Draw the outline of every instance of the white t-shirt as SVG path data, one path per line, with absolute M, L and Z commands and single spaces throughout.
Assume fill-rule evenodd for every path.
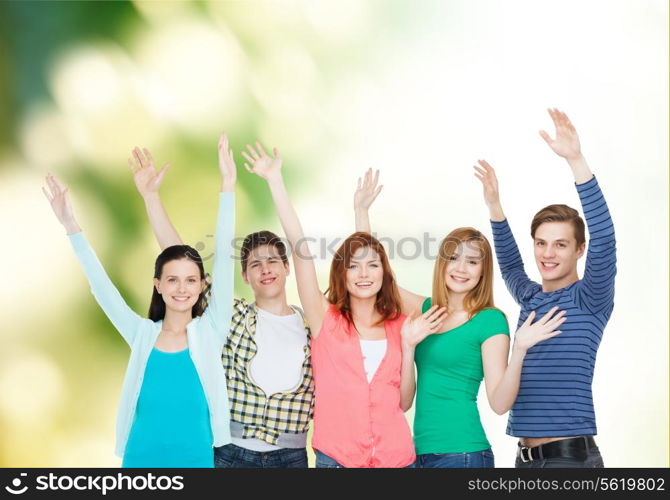
M 369 383 L 372 379 L 385 355 L 387 347 L 387 339 L 375 340 L 368 340 L 360 339 L 361 349 L 363 356 L 364 367 L 368 382 Z
M 254 339 L 257 346 L 257 351 L 250 363 L 249 372 L 252 379 L 264 392 L 267 397 L 279 392 L 289 392 L 295 389 L 302 381 L 303 364 L 305 357 L 304 348 L 308 341 L 304 323 L 300 314 L 296 312 L 289 315 L 279 316 L 259 308 Z M 258 439 L 246 439 L 233 437 L 231 443 L 255 451 L 271 451 L 281 448 Z

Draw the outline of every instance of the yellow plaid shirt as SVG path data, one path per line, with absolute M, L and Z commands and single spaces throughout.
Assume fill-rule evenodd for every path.
M 304 348 L 305 357 L 302 366 L 302 377 L 299 385 L 289 392 L 281 392 L 266 396 L 262 389 L 255 384 L 249 374 L 250 364 L 258 348 L 254 340 L 257 320 L 257 307 L 255 303 L 249 303 L 244 299 L 235 299 L 229 335 L 223 349 L 222 358 L 226 376 L 231 415 L 231 420 L 243 425 L 244 429 L 243 437 L 260 439 L 270 444 L 276 445 L 280 434 L 297 434 L 306 433 L 313 415 L 314 397 L 314 386 L 310 356 L 309 341 Z M 302 316 L 308 337 L 310 333 L 306 320 L 300 309 L 293 307 Z

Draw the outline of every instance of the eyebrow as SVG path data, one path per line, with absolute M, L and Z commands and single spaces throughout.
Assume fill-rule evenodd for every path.
M 364 262 L 380 262 L 380 259 L 378 258 L 368 260 L 364 260 L 352 258 L 350 261 L 351 262 L 363 263 Z
M 280 257 L 278 256 L 268 256 L 266 257 L 257 257 L 253 258 L 249 261 L 250 265 L 252 263 L 260 262 L 266 260 L 280 260 Z
M 168 275 L 165 277 L 170 278 L 179 278 L 179 276 L 175 275 Z M 195 275 L 188 275 L 187 278 L 199 278 L 199 276 Z

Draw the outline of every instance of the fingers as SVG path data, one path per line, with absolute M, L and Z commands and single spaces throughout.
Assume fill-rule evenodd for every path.
M 53 197 L 43 186 L 41 189 L 48 201 L 51 203 L 53 199 Z
M 153 157 L 147 148 L 143 148 L 143 151 L 148 165 L 153 165 L 154 163 Z
M 250 167 L 248 163 L 244 163 L 244 166 L 246 170 L 250 173 L 254 173 L 253 169 Z
M 281 155 L 279 151 L 275 146 L 273 149 L 273 153 L 276 159 L 280 159 L 281 161 Z
M 255 159 L 250 156 L 245 152 L 247 151 L 242 151 L 241 153 L 244 158 L 250 163 L 253 164 L 255 163 Z
M 357 183 L 357 190 L 360 190 L 361 188 L 361 179 L 359 176 Z
M 133 155 L 138 164 L 139 164 L 140 168 L 144 168 L 146 166 L 140 150 L 138 146 L 133 149 Z
M 257 160 L 260 159 L 260 155 L 258 153 L 251 145 L 247 144 L 247 148 L 249 151 L 251 158 L 249 158 L 249 161 L 252 163 Z
M 157 176 L 157 178 L 158 184 L 162 183 L 162 181 L 167 171 L 170 166 L 170 164 L 166 164 L 160 171 Z
M 538 322 L 538 323 L 545 324 L 553 315 L 558 309 L 558 306 L 553 306 Z M 563 314 L 566 311 L 562 311 Z
M 529 326 L 532 322 L 534 319 L 536 314 L 535 311 L 531 311 L 531 312 L 526 319 L 522 325 L 523 326 Z
M 136 164 L 133 162 L 131 158 L 128 158 L 127 162 L 130 169 L 133 174 L 136 172 L 137 168 Z
M 540 135 L 549 146 L 551 146 L 552 142 L 553 142 L 551 138 L 548 133 L 544 130 L 540 130 L 539 133 Z
M 377 186 L 379 179 L 380 172 L 378 168 L 375 173 L 374 179 L 373 182 L 373 186 Z
M 264 150 L 261 144 L 258 141 L 254 144 L 256 144 L 257 151 L 259 151 L 261 156 L 268 156 Z

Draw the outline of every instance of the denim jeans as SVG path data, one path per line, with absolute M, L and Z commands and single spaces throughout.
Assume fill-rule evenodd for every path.
M 417 456 L 417 467 L 422 468 L 494 468 L 494 455 L 490 448 L 486 450 L 475 452 L 447 453 L 423 454 Z
M 574 458 L 562 457 L 550 458 L 530 461 L 524 463 L 518 455 L 515 462 L 515 468 L 604 468 L 604 462 L 597 446 L 593 447 L 589 447 L 586 460 L 582 461 Z
M 327 455 L 317 450 L 314 450 L 316 457 L 316 468 L 346 468 L 337 462 L 333 459 Z M 416 463 L 413 463 L 403 468 L 416 468 Z
M 284 448 L 277 450 L 265 452 L 259 452 L 246 449 L 233 444 L 229 444 L 224 446 L 215 448 L 215 468 L 308 468 L 307 455 L 306 448 Z

